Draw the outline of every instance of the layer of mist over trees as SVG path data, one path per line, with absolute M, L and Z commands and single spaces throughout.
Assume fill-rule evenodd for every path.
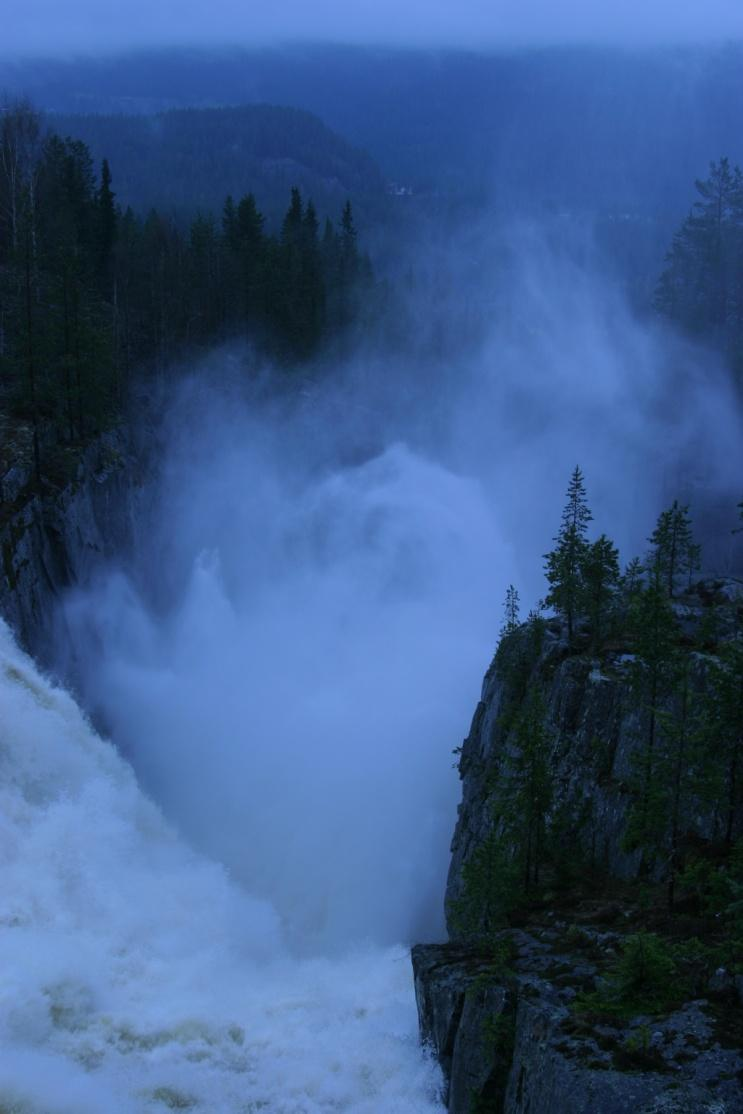
M 743 172 L 724 157 L 711 164 L 707 178 L 695 181 L 698 195 L 689 215 L 675 234 L 657 290 L 656 302 L 657 308 L 691 334 L 711 341 L 723 348 L 738 371 L 743 373 Z
M 291 187 L 298 187 L 304 195 L 312 197 L 322 219 L 325 213 L 336 216 L 349 196 L 353 198 L 355 213 L 369 223 L 381 210 L 385 201 L 383 177 L 371 158 L 328 128 L 319 118 L 299 109 L 269 105 L 243 105 L 239 107 L 173 110 L 155 115 L 97 115 L 51 116 L 50 123 L 54 131 L 82 139 L 98 164 L 106 157 L 116 172 L 118 202 L 139 212 L 155 207 L 165 215 L 188 221 L 198 212 L 218 211 L 226 194 L 243 195 L 247 183 L 268 223 L 280 223 Z
M 79 140 L 44 133 L 40 117 L 24 102 L 0 114 L 0 371 L 4 406 L 31 425 L 36 478 L 55 470 L 53 445 L 81 442 L 111 421 L 120 407 L 132 371 L 148 363 L 161 367 L 189 349 L 244 335 L 281 363 L 310 359 L 321 343 L 352 324 L 373 282 L 369 260 L 359 250 L 350 200 L 345 203 L 337 227 L 328 219 L 321 229 L 314 205 L 294 188 L 278 235 L 270 235 L 252 194 L 225 201 L 221 215 L 198 215 L 185 230 L 152 209 L 144 218 L 117 206 L 110 166 L 105 159 L 98 177 L 87 147 Z
M 153 114 L 177 107 L 253 104 L 299 105 L 369 152 L 388 178 L 430 195 L 493 198 L 508 209 L 547 206 L 605 208 L 674 220 L 684 212 L 685 184 L 722 152 L 734 152 L 739 139 L 739 119 L 732 107 L 743 103 L 743 69 L 740 46 L 627 50 L 569 48 L 488 52 L 395 49 L 300 44 L 272 49 L 152 50 L 97 59 L 21 60 L 5 64 L 4 87 L 30 95 L 42 108 L 55 112 Z

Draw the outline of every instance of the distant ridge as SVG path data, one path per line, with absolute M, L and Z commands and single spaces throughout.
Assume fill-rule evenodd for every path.
M 329 129 L 317 116 L 296 108 L 262 104 L 237 107 L 175 109 L 151 115 L 51 115 L 49 119 L 54 131 L 85 141 L 95 161 L 110 160 L 118 203 L 140 210 L 152 208 L 187 219 L 197 211 L 221 211 L 225 196 L 231 193 L 236 199 L 251 191 L 270 223 L 275 224 L 285 209 L 290 188 L 296 186 L 314 201 L 321 217 L 327 215 L 337 221 L 346 198 L 353 198 L 354 206 L 363 210 L 384 197 L 383 178 L 372 158 Z

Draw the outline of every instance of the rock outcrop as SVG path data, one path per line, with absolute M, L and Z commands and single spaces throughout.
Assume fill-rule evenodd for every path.
M 530 933 L 515 932 L 516 952 L 506 973 L 493 968 L 492 956 L 461 945 L 421 945 L 412 950 L 416 994 L 422 1037 L 439 1056 L 448 1085 L 443 1099 L 450 1114 L 739 1114 L 743 1109 L 743 1058 L 733 1036 L 719 1030 L 709 999 L 693 1000 L 661 1020 L 638 1016 L 631 1023 L 593 1024 L 570 1010 L 578 989 L 595 980 L 598 964 L 565 946 L 564 924 Z M 606 935 L 582 930 L 601 947 L 610 947 Z
M 640 865 L 639 851 L 627 849 L 626 832 L 631 800 L 629 788 L 648 714 L 632 688 L 632 647 L 619 643 L 593 658 L 585 637 L 582 650 L 567 646 L 566 633 L 557 619 L 539 625 L 538 645 L 527 624 L 511 633 L 488 671 L 469 734 L 462 747 L 459 767 L 463 785 L 446 895 L 450 944 L 415 947 L 412 956 L 422 1039 L 436 1051 L 448 1083 L 444 1102 L 453 1114 L 743 1114 L 743 977 L 722 967 L 714 977 L 690 978 L 687 989 L 667 1009 L 605 1016 L 582 1005 L 606 983 L 607 971 L 630 934 L 644 928 L 647 916 L 626 898 Z M 518 710 L 536 688 L 542 699 L 552 793 L 550 809 L 578 871 L 608 879 L 617 892 L 617 900 L 556 899 L 548 878 L 531 911 L 502 936 L 514 949 L 504 960 L 485 923 L 462 927 L 459 915 L 467 885 L 467 865 L 497 828 L 515 759 Z M 715 603 L 715 641 L 723 641 L 743 629 L 743 580 L 703 581 L 673 604 L 681 644 L 689 655 L 691 687 L 703 691 L 714 646 L 708 647 L 702 632 Z M 706 845 L 720 838 L 722 819 L 713 802 L 698 802 L 685 821 L 684 838 Z
M 17 464 L 2 476 L 2 503 L 0 507 L 0 613 L 9 622 L 21 644 L 43 664 L 45 641 L 57 596 L 72 584 L 84 584 L 99 561 L 121 551 L 131 540 L 133 508 L 137 490 L 137 470 L 123 431 L 101 435 L 76 457 L 73 474 L 66 484 L 46 485 L 40 490 L 31 483 L 31 467 Z

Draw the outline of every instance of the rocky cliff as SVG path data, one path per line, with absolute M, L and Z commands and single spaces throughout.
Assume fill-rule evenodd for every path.
M 24 647 L 43 664 L 46 660 L 45 642 L 57 597 L 70 585 L 85 583 L 98 562 L 122 550 L 131 539 L 133 509 L 138 487 L 138 469 L 124 430 L 105 433 L 67 460 L 67 474 L 56 483 L 46 482 L 41 489 L 32 483 L 31 465 L 18 461 L 1 476 L 0 531 L 0 613 L 8 621 Z
M 460 754 L 461 798 L 445 902 L 451 944 L 416 947 L 412 956 L 422 1037 L 438 1055 L 448 1084 L 444 1099 L 451 1114 L 661 1114 L 732 1114 L 743 1110 L 743 968 L 729 947 L 730 920 L 689 896 L 668 916 L 663 861 L 643 868 L 641 850 L 626 839 L 632 804 L 631 788 L 649 712 L 636 691 L 632 646 L 617 640 L 598 655 L 586 638 L 571 647 L 558 619 L 514 629 L 503 642 L 484 680 L 482 696 Z M 546 866 L 531 886 L 529 894 L 496 929 L 488 920 L 487 902 L 479 897 L 474 918 L 468 887 L 483 886 L 483 852 L 502 832 L 523 739 L 518 730 L 524 707 L 536 689 L 540 695 L 550 787 Z M 720 646 L 734 639 L 743 626 L 743 581 L 704 581 L 671 604 L 692 692 L 703 693 Z M 683 839 L 710 871 L 723 841 L 724 816 L 717 794 L 695 798 L 684 816 Z M 720 875 L 736 896 L 743 895 L 727 866 Z M 508 872 L 510 864 L 499 858 L 492 870 Z M 497 891 L 499 878 L 487 882 Z

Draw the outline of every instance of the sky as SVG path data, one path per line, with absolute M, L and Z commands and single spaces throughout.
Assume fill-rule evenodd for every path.
M 408 46 L 442 46 L 482 48 L 569 43 L 618 43 L 639 44 L 716 42 L 743 38 L 743 2 L 739 0 L 709 0 L 704 4 L 679 3 L 675 0 L 534 0 L 399 0 L 316 0 L 311 6 L 304 0 L 282 0 L 269 6 L 241 0 L 218 0 L 206 6 L 199 0 L 115 0 L 103 5 L 97 0 L 4 0 L 0 52 L 6 56 L 112 51 L 135 47 L 173 45 L 256 45 L 274 42 L 305 40 Z

